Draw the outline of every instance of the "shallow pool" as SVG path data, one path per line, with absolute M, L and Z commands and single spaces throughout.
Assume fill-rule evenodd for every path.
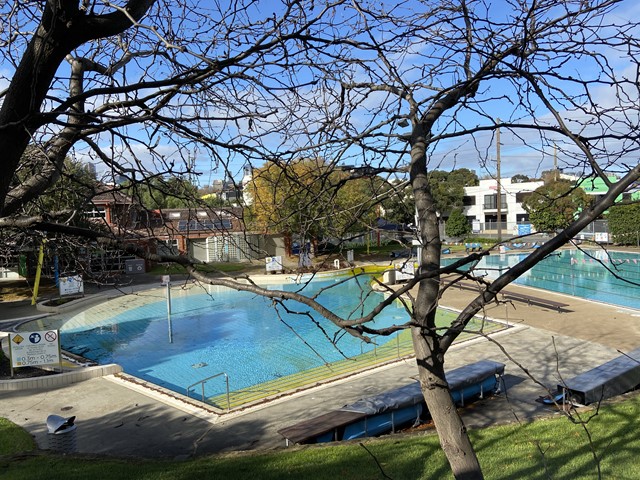
M 634 308 L 640 308 L 640 271 L 640 254 L 614 251 L 590 250 L 585 252 L 573 249 L 561 251 L 551 255 L 516 280 L 515 283 L 576 296 L 587 299 Z M 523 259 L 529 253 L 515 254 L 505 254 L 489 255 L 481 260 L 476 268 L 475 274 L 494 279 L 503 271 Z M 445 261 L 450 264 L 452 258 Z
M 209 376 L 224 372 L 229 375 L 230 390 L 237 390 L 336 361 L 368 351 L 375 348 L 339 330 L 329 322 L 316 315 L 312 319 L 305 314 L 311 309 L 303 305 L 288 301 L 289 312 L 273 305 L 271 301 L 249 293 L 233 291 L 225 288 L 190 285 L 187 289 L 172 287 L 171 344 L 169 338 L 166 292 L 163 288 L 137 295 L 118 298 L 76 314 L 47 319 L 22 326 L 23 330 L 43 327 L 59 329 L 63 349 L 103 364 L 119 363 L 127 373 L 180 393 L 186 393 L 187 387 Z M 319 297 L 319 301 L 337 314 L 347 317 L 359 316 L 381 300 L 381 294 L 369 291 L 368 279 L 359 278 L 329 289 Z M 375 326 L 386 326 L 407 321 L 407 313 L 397 306 L 389 306 L 375 320 Z M 309 282 L 302 292 L 310 295 L 334 284 L 343 278 Z M 214 396 L 225 391 L 222 379 L 207 384 L 207 396 Z M 272 287 L 288 290 L 301 289 L 302 285 L 289 284 Z

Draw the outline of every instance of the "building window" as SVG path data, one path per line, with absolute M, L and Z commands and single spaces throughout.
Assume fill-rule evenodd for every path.
M 463 206 L 472 206 L 476 205 L 476 197 L 474 196 L 464 196 L 463 199 Z
M 219 219 L 215 220 L 180 220 L 178 224 L 178 231 L 192 231 L 215 230 L 230 230 L 232 227 L 232 223 L 230 219 Z
M 89 218 L 106 218 L 106 211 L 104 207 L 95 207 L 90 211 L 84 212 L 88 219 Z
M 174 255 L 179 253 L 178 246 L 178 239 L 171 239 L 167 240 L 158 240 L 158 253 L 162 255 L 162 254 L 169 255 Z
M 484 203 L 483 208 L 486 209 L 497 209 L 497 194 L 494 194 L 490 195 L 485 195 L 484 198 Z M 501 194 L 501 206 L 506 207 L 506 194 Z
M 496 214 L 486 214 L 484 220 L 485 224 L 491 225 L 492 224 L 496 224 L 498 219 Z M 501 214 L 501 221 L 504 225 L 505 224 L 507 219 L 505 214 Z

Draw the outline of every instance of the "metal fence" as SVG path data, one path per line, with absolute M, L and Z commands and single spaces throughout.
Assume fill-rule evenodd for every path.
M 548 237 L 548 234 L 541 233 L 537 235 L 534 228 L 530 223 L 522 222 L 489 222 L 474 222 L 471 235 L 474 236 L 497 239 L 498 235 L 498 227 L 500 227 L 502 239 L 507 239 L 513 237 L 530 234 L 534 237 Z M 612 241 L 609 232 L 607 220 L 599 219 L 590 224 L 576 236 L 580 240 L 594 240 L 606 243 Z M 440 228 L 441 238 L 448 240 L 455 240 L 449 238 L 446 234 L 446 222 L 442 222 Z M 638 244 L 640 247 L 640 232 L 639 234 Z

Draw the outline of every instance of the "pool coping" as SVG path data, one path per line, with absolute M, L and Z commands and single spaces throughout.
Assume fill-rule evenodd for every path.
M 122 367 L 117 364 L 108 364 L 106 365 L 92 366 L 75 368 L 70 371 L 66 371 L 61 373 L 36 377 L 0 380 L 0 391 L 13 391 L 35 389 L 42 389 L 60 387 L 84 381 L 93 378 L 116 374 L 122 372 Z
M 46 305 L 50 300 L 43 301 L 36 304 L 36 310 L 42 312 L 49 314 L 59 314 L 69 312 L 82 307 L 85 307 L 97 302 L 109 300 L 118 296 L 119 295 L 104 293 L 99 293 L 97 294 L 88 294 L 81 297 L 75 298 L 61 305 L 53 306 L 55 305 Z

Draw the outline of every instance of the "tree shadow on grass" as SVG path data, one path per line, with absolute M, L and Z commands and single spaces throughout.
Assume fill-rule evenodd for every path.
M 475 430 L 472 435 L 487 477 L 499 479 L 524 478 L 548 478 L 572 480 L 578 478 L 598 478 L 598 468 L 603 478 L 637 478 L 636 460 L 640 454 L 640 440 L 637 436 L 637 417 L 640 410 L 640 395 L 633 393 L 629 402 L 615 402 L 602 405 L 599 411 L 596 406 L 572 413 L 576 421 L 586 421 L 584 425 L 574 423 L 563 416 L 551 419 L 499 427 L 491 431 Z

